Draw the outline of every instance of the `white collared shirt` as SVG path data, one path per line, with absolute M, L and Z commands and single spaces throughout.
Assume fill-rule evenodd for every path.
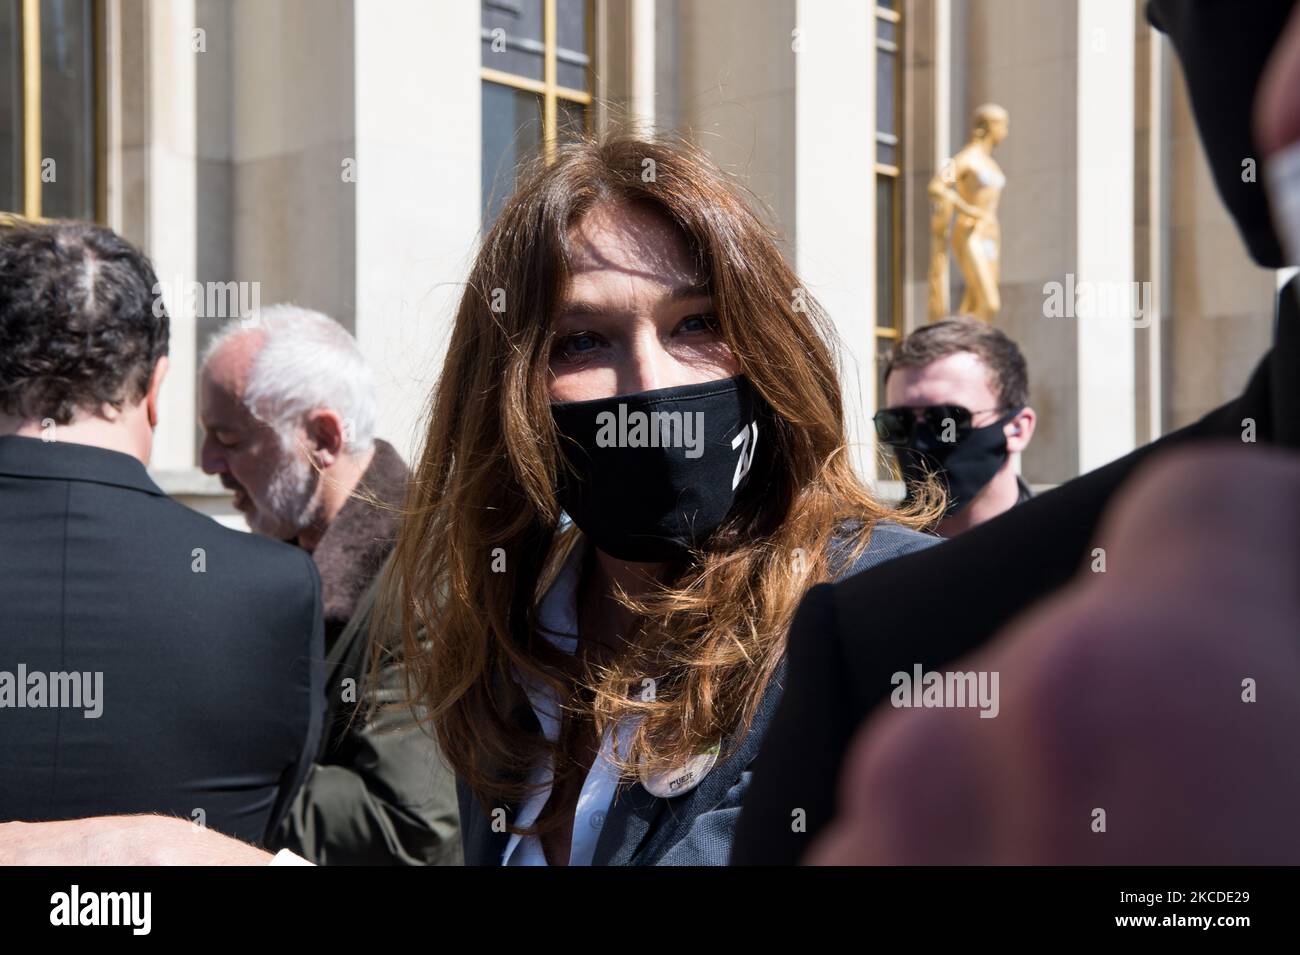
M 621 778 L 611 759 L 616 742 L 626 741 L 626 722 L 605 732 L 599 751 L 583 783 L 574 814 L 569 861 L 570 866 L 590 865 L 608 812 Z M 573 548 L 559 574 L 538 605 L 537 618 L 542 635 L 564 652 L 575 653 L 578 645 L 577 590 L 582 571 L 586 547 L 580 540 Z M 520 679 L 547 740 L 554 743 L 558 738 L 561 722 L 561 704 L 550 686 Z M 536 821 L 550 797 L 553 778 L 553 766 L 549 756 L 534 768 L 528 778 L 529 787 L 537 787 L 536 792 L 521 804 L 515 819 L 515 826 L 528 827 Z M 512 833 L 503 854 L 502 864 L 512 866 L 544 866 L 548 864 L 539 838 Z

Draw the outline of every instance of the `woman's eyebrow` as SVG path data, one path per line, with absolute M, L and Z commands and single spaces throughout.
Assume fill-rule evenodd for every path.
M 558 312 L 557 319 L 572 318 L 582 318 L 621 315 L 623 311 L 598 302 L 582 300 L 572 300 L 564 303 Z
M 604 317 L 619 318 L 631 314 L 630 310 L 600 302 L 580 299 L 573 299 L 563 303 L 557 314 L 556 319 Z M 661 300 L 673 303 L 712 297 L 711 284 L 707 281 L 702 281 L 674 286 L 665 293 Z
M 712 297 L 711 283 L 706 279 L 698 282 L 676 286 L 665 296 L 668 301 L 676 302 L 703 297 Z

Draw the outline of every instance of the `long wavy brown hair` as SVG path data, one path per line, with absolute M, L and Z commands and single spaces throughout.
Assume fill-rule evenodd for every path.
M 481 244 L 458 309 L 442 373 L 433 395 L 423 451 L 419 456 L 381 612 L 400 615 L 401 648 L 412 702 L 429 724 L 452 768 L 488 807 L 524 797 L 526 771 L 549 752 L 558 779 L 582 768 L 575 757 L 577 733 L 599 734 L 628 716 L 642 716 L 618 762 L 627 773 L 644 760 L 655 770 L 669 767 L 712 744 L 745 733 L 783 651 L 786 629 L 807 588 L 830 577 L 865 548 L 875 523 L 884 517 L 916 527 L 933 518 L 934 501 L 904 512 L 885 509 L 856 477 L 850 460 L 830 325 L 779 252 L 775 234 L 751 210 L 740 189 L 697 149 L 685 143 L 622 134 L 562 145 L 553 161 L 528 167 Z M 722 337 L 772 416 L 747 481 L 725 523 L 703 546 L 673 567 L 666 583 L 649 595 L 618 597 L 638 614 L 639 628 L 614 662 L 580 667 L 537 635 L 536 604 L 580 533 L 571 526 L 560 532 L 556 487 L 560 455 L 547 392 L 553 316 L 569 281 L 569 233 L 588 210 L 601 203 L 648 203 L 677 223 L 709 284 Z M 552 685 L 565 703 L 560 739 L 555 745 L 519 723 L 520 677 Z

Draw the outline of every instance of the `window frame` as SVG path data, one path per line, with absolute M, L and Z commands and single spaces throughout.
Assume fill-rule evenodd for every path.
M 881 176 L 891 180 L 892 201 L 890 231 L 892 246 L 892 274 L 886 277 L 877 274 L 876 281 L 886 280 L 890 283 L 892 308 L 891 325 L 885 326 L 880 325 L 880 315 L 873 309 L 873 330 L 879 354 L 881 339 L 895 343 L 903 337 L 904 320 L 903 299 L 902 210 L 903 196 L 902 170 L 904 159 L 903 137 L 899 134 L 903 120 L 903 45 L 905 27 L 901 12 L 881 5 L 873 2 L 873 52 L 885 49 L 895 54 L 893 91 L 895 126 L 892 145 L 894 149 L 894 164 L 874 161 L 874 185 L 878 185 Z M 891 42 L 880 38 L 878 20 L 890 21 L 895 26 L 895 39 Z M 890 135 L 880 132 L 877 122 L 873 135 L 873 143 L 878 147 L 881 142 L 887 142 Z M 880 235 L 880 225 L 877 221 L 877 242 Z
M 905 26 L 901 10 L 884 6 L 876 0 L 870 0 L 872 7 L 872 54 L 874 59 L 882 49 L 894 53 L 893 90 L 894 130 L 892 134 L 881 133 L 878 118 L 873 122 L 872 139 L 873 146 L 872 201 L 875 208 L 875 230 L 876 260 L 879 261 L 879 245 L 883 234 L 877 197 L 881 180 L 888 180 L 891 197 L 888 233 L 891 242 L 890 275 L 875 274 L 876 294 L 870 305 L 874 359 L 873 387 L 876 408 L 885 407 L 884 370 L 888 352 L 904 338 L 905 316 L 903 286 L 904 262 L 903 248 L 903 184 L 902 171 L 904 164 L 904 66 L 903 57 Z M 889 326 L 881 325 L 879 307 L 881 281 L 889 283 L 892 314 Z M 889 456 L 877 454 L 874 466 L 877 480 L 892 481 L 896 479 Z M 894 147 L 893 163 L 879 162 L 879 147 L 883 142 Z M 880 24 L 882 20 L 894 24 L 894 37 L 892 41 L 881 39 Z M 871 436 L 878 451 L 880 447 L 873 430 Z
M 554 160 L 558 141 L 559 105 L 560 101 L 582 105 L 584 109 L 584 128 L 590 130 L 592 122 L 591 109 L 594 99 L 590 90 L 594 84 L 595 0 L 584 0 L 586 8 L 584 42 L 588 61 L 586 69 L 588 92 L 558 85 L 558 0 L 543 0 L 543 79 L 539 81 L 501 70 L 480 66 L 480 77 L 484 81 L 539 95 L 542 99 L 541 141 L 543 154 L 548 163 Z

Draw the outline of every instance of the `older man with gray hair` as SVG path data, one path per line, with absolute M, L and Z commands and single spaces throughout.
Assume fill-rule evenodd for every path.
M 375 440 L 376 404 L 374 380 L 356 341 L 341 325 L 321 313 L 289 305 L 277 305 L 223 327 L 209 345 L 202 363 L 199 401 L 204 437 L 201 466 L 235 493 L 235 504 L 256 533 L 296 543 L 315 555 L 333 523 L 372 464 L 400 488 L 407 476 L 405 465 L 390 444 Z
M 374 436 L 377 414 L 374 377 L 354 337 L 331 317 L 294 305 L 276 305 L 222 327 L 207 348 L 200 372 L 199 409 L 204 434 L 201 465 L 235 493 L 235 504 L 256 533 L 294 543 L 311 554 L 320 572 L 325 623 L 327 713 L 323 749 L 279 832 L 279 845 L 319 863 L 384 863 L 435 864 L 460 862 L 455 787 L 433 741 L 416 725 L 414 714 L 369 706 L 400 699 L 405 679 L 395 663 L 387 666 L 375 685 L 375 699 L 365 699 L 370 623 L 383 567 L 393 548 L 409 471 L 395 448 Z M 353 719 L 361 708 L 368 718 Z

